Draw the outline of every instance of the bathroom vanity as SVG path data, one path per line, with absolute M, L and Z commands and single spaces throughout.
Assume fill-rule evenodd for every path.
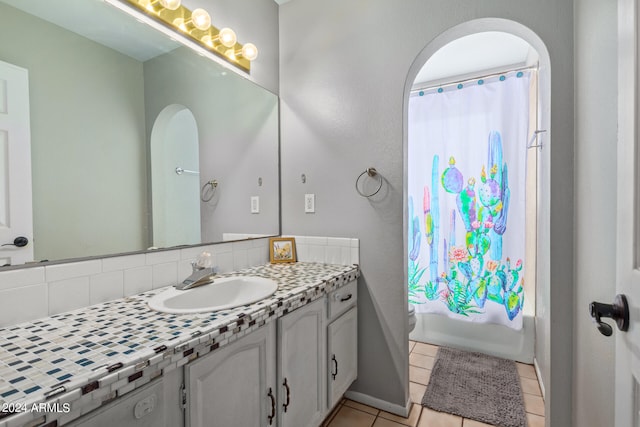
M 160 289 L 0 330 L 0 402 L 5 410 L 12 409 L 15 414 L 0 413 L 0 427 L 19 426 L 168 426 L 227 426 L 231 425 L 318 426 L 357 376 L 357 278 L 360 273 L 357 265 L 349 266 L 312 263 L 296 263 L 258 266 L 220 276 L 248 275 L 268 278 L 278 282 L 278 290 L 270 297 L 252 304 L 216 312 L 180 315 L 156 312 L 148 308 L 147 303 Z

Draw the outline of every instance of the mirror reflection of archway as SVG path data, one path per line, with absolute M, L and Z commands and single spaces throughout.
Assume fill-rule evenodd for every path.
M 199 157 L 198 127 L 193 113 L 187 108 L 181 105 L 173 104 L 164 108 L 158 116 L 153 126 L 150 142 L 151 174 L 152 235 L 153 247 L 163 247 L 199 243 L 201 239 L 200 212 Z

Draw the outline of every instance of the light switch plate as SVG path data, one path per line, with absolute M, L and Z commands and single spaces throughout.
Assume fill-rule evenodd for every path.
M 315 213 L 315 194 L 305 194 L 305 213 Z
M 251 199 L 251 212 L 252 214 L 256 214 L 259 213 L 260 209 L 259 206 L 259 196 L 252 196 Z

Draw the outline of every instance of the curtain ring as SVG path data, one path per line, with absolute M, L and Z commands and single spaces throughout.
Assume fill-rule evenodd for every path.
M 208 181 L 202 186 L 201 191 L 201 200 L 204 202 L 209 202 L 214 196 L 216 192 L 218 184 L 217 180 L 211 180 L 209 181 Z M 210 186 L 212 190 L 210 197 L 206 198 L 205 197 L 206 188 Z
M 355 185 L 356 191 L 363 197 L 369 198 L 377 194 L 380 190 L 383 182 L 382 177 L 377 171 L 374 167 L 370 167 L 360 174 L 356 180 Z M 365 194 L 360 191 L 358 184 L 360 180 L 365 174 L 372 178 L 378 175 L 379 184 L 378 188 L 374 192 L 370 194 Z

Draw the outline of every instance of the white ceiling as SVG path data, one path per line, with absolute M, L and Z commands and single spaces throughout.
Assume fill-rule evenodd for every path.
M 491 72 L 511 66 L 518 67 L 532 65 L 536 63 L 538 59 L 534 49 L 524 40 L 514 35 L 502 32 L 483 32 L 456 39 L 437 51 L 425 64 L 416 78 L 414 85 L 423 85 L 431 83 L 441 83 L 446 80 L 476 76 L 486 72 Z

